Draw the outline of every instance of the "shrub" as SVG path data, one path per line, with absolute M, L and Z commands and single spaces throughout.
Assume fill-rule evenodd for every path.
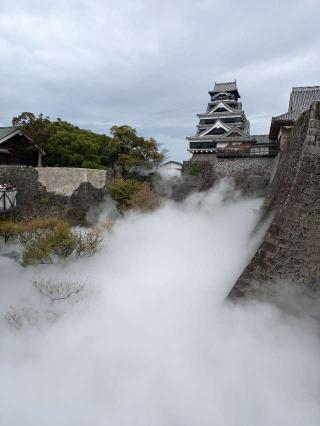
M 100 223 L 96 229 L 101 233 L 103 231 L 105 231 L 110 232 L 112 229 L 114 225 L 114 221 L 108 219 Z
M 11 221 L 9 221 L 3 220 L 5 221 L 0 221 L 0 237 L 3 238 L 5 243 L 9 242 L 8 241 L 16 238 L 18 234 L 20 229 L 19 225 Z
M 77 256 L 93 256 L 96 252 L 99 246 L 103 240 L 101 233 L 98 229 L 87 231 L 76 231 L 75 233 L 76 247 L 75 252 Z
M 118 209 L 120 213 L 124 213 L 127 209 L 131 208 L 140 210 L 145 211 L 151 210 L 159 206 L 160 202 L 160 197 L 156 193 L 152 191 L 148 183 L 139 181 L 132 179 L 125 179 L 121 178 L 116 180 L 111 184 L 109 189 L 111 196 L 116 203 Z
M 22 257 L 22 266 L 34 265 L 41 263 L 52 263 L 55 256 L 66 258 L 74 253 L 78 256 L 92 256 L 97 250 L 103 240 L 101 231 L 111 226 L 110 222 L 106 226 L 87 231 L 78 231 L 72 230 L 68 222 L 55 218 L 49 218 L 41 219 L 32 219 L 29 223 L 18 224 L 10 221 L 0 221 L 0 235 L 6 243 L 10 239 L 17 239 L 21 244 L 25 246 Z
M 147 183 L 143 183 L 142 188 L 137 192 L 132 195 L 130 202 L 130 207 L 134 209 L 138 209 L 144 211 L 149 211 L 159 207 L 160 202 L 160 198 L 159 195 L 152 191 L 150 187 Z
M 70 226 L 65 222 L 61 221 L 61 223 L 58 223 L 55 228 L 51 230 L 47 233 L 29 242 L 24 251 L 22 261 L 23 266 L 32 265 L 40 263 L 51 263 L 55 255 L 61 257 L 65 258 L 71 255 L 75 249 L 77 241 L 75 236 L 72 232 Z
M 77 242 L 76 237 L 71 230 L 70 225 L 66 224 L 61 224 L 55 228 L 54 232 L 51 233 L 45 238 L 49 244 L 53 253 L 58 256 L 65 258 L 71 255 L 76 248 Z
M 116 203 L 118 210 L 122 213 L 130 207 L 131 200 L 134 194 L 135 194 L 143 189 L 143 183 L 132 179 L 127 179 L 119 178 L 112 183 L 109 188 L 110 194 L 112 198 Z
M 83 283 L 76 282 L 62 281 L 54 281 L 50 279 L 43 279 L 39 278 L 32 281 L 34 286 L 40 294 L 50 299 L 50 303 L 61 300 L 65 300 L 75 295 L 79 295 L 83 291 L 84 287 Z
M 64 226 L 68 224 L 64 221 L 56 218 L 36 218 L 27 223 L 23 223 L 19 225 L 18 240 L 24 245 L 29 244 L 32 240 L 36 240 L 47 235 L 51 232 L 58 226 Z

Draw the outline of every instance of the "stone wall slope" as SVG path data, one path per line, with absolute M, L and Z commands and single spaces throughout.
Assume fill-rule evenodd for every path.
M 270 195 L 266 200 L 267 208 L 266 215 L 274 215 L 263 241 L 254 257 L 240 276 L 230 293 L 229 297 L 235 299 L 243 296 L 247 297 L 263 298 L 265 294 L 264 282 L 269 289 L 276 283 L 284 281 L 301 284 L 303 288 L 320 289 L 320 102 L 315 102 L 311 107 L 297 122 L 285 148 L 281 151 L 278 167 L 272 182 Z

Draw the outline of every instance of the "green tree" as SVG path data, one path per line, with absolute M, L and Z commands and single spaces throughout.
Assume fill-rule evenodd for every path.
M 118 153 L 117 164 L 121 167 L 123 171 L 127 171 L 134 167 L 141 167 L 149 169 L 159 165 L 164 159 L 166 154 L 165 150 L 160 150 L 160 144 L 153 138 L 146 139 L 142 136 L 138 136 L 135 129 L 127 125 L 123 125 L 121 126 L 113 126 L 110 130 L 118 149 Z
M 41 112 L 37 118 L 33 113 L 27 112 L 23 112 L 19 116 L 12 118 L 12 125 L 16 127 L 22 131 L 24 135 L 31 139 L 31 140 L 36 147 L 38 151 L 38 167 L 42 167 L 42 158 L 45 153 L 45 147 L 47 143 L 50 138 L 54 133 L 55 129 L 53 125 L 48 116 L 45 117 Z
M 49 166 L 81 167 L 90 168 L 98 168 L 112 167 L 118 156 L 118 147 L 111 137 L 103 134 L 97 134 L 88 130 L 84 130 L 58 118 L 54 123 L 55 128 L 55 132 L 46 145 L 46 151 L 45 164 Z

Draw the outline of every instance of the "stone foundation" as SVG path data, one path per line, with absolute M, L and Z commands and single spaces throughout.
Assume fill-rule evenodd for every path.
M 235 184 L 235 187 L 240 190 L 246 195 L 265 196 L 268 192 L 274 161 L 274 157 L 258 157 L 254 158 L 250 157 L 238 158 L 217 158 L 215 154 L 193 154 L 191 162 L 207 161 L 212 167 L 213 179 L 214 182 L 222 178 L 232 178 Z

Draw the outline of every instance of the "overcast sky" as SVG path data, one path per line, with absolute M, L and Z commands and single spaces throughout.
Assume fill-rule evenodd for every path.
M 130 124 L 146 136 L 153 136 L 168 148 L 171 159 L 181 160 L 188 157 L 185 137 L 194 133 L 197 122 L 196 114 L 205 110 L 209 98 L 207 91 L 218 81 L 237 80 L 245 111 L 251 122 L 251 133 L 268 133 L 271 116 L 279 114 L 287 110 L 289 94 L 292 86 L 307 85 L 320 85 L 320 33 L 319 28 L 320 0 L 269 0 L 265 2 L 254 0 L 191 0 L 123 0 L 53 0 L 15 0 L 14 3 L 0 1 L 1 109 L 0 126 L 10 125 L 12 117 L 23 111 L 42 112 L 53 118 L 60 117 L 86 128 L 105 134 L 113 124 Z

